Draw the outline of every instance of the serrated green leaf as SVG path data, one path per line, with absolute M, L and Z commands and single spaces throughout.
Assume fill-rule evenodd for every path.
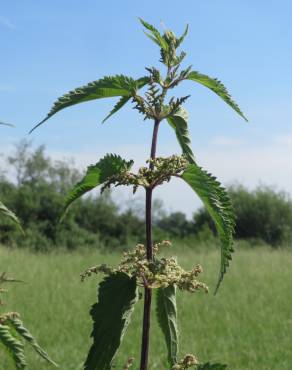
M 176 286 L 170 286 L 166 288 L 161 288 L 157 289 L 156 311 L 159 324 L 164 335 L 167 347 L 168 353 L 168 360 L 170 365 L 172 366 L 176 364 L 178 360 L 178 338 L 177 317 L 176 294 Z
M 133 164 L 132 160 L 128 161 L 124 160 L 120 156 L 112 154 L 108 154 L 94 165 L 88 166 L 86 174 L 83 179 L 74 186 L 74 188 L 70 191 L 65 200 L 65 212 L 71 204 L 73 202 L 87 192 L 102 184 L 110 177 L 117 174 L 130 169 Z
M 207 363 L 198 365 L 197 370 L 223 370 L 227 369 L 227 365 L 217 363 L 211 364 L 209 362 Z
M 122 75 L 113 76 L 105 77 L 99 80 L 91 82 L 85 86 L 80 87 L 64 95 L 57 100 L 54 104 L 52 108 L 45 118 L 34 127 L 30 132 L 30 133 L 46 121 L 51 117 L 61 110 L 70 106 L 84 102 L 104 98 L 119 96 L 133 96 L 138 87 L 136 81 L 130 77 Z
M 84 369 L 87 370 L 110 370 L 112 363 L 130 321 L 131 315 L 138 297 L 136 279 L 130 277 L 124 273 L 119 272 L 112 275 L 108 276 L 100 283 L 98 295 L 98 302 L 92 306 L 90 313 L 94 322 L 93 330 L 91 336 L 93 339 L 93 344 L 89 352 Z
M 103 123 L 108 119 L 114 114 L 118 111 L 130 100 L 132 96 L 131 95 L 129 96 L 122 96 L 111 111 L 105 118 L 102 122 Z M 136 79 L 137 89 L 137 90 L 145 86 L 149 81 L 150 80 L 149 77 L 143 77 L 137 80 Z
M 162 36 L 158 30 L 152 25 L 148 23 L 141 18 L 139 18 L 139 19 L 142 24 L 147 30 L 151 32 L 151 34 L 149 34 L 145 32 L 146 35 L 159 46 L 163 49 L 167 51 L 168 47 L 167 43 Z
M 233 242 L 233 235 L 235 223 L 235 217 L 232 205 L 228 195 L 226 191 L 216 179 L 216 178 L 195 164 L 190 164 L 186 170 L 183 173 L 181 177 L 197 194 L 202 201 L 214 222 L 221 242 L 221 264 L 219 277 L 215 292 L 216 293 L 222 280 L 231 259 L 231 254 L 233 250 L 232 246 Z
M 183 153 L 186 157 L 190 163 L 195 163 L 195 160 L 194 155 L 191 148 L 191 143 L 190 136 L 188 128 L 188 112 L 182 107 L 181 107 L 178 112 L 171 116 L 167 117 L 167 121 L 170 125 L 175 131 L 177 139 L 181 147 Z
M 25 369 L 27 364 L 25 359 L 24 352 L 24 348 L 23 343 L 16 338 L 15 337 L 11 332 L 11 328 L 7 325 L 0 324 L 0 342 L 6 349 L 13 361 L 17 369 Z
M 189 26 L 187 25 L 185 30 L 182 35 L 182 36 L 177 39 L 176 46 L 178 48 L 184 40 L 188 33 L 188 30 Z
M 203 85 L 211 90 L 220 97 L 244 119 L 248 121 L 247 119 L 242 112 L 239 107 L 231 97 L 226 88 L 220 81 L 216 79 L 200 73 L 196 71 L 191 71 L 188 75 L 186 79 L 194 81 Z
M 18 318 L 14 317 L 9 317 L 8 322 L 22 338 L 26 340 L 34 349 L 41 357 L 53 365 L 57 367 L 58 366 L 49 356 L 39 345 L 35 339 L 28 330 L 23 325 L 22 321 Z
M 131 98 L 131 96 L 124 96 L 119 99 L 119 100 L 115 105 L 114 107 L 107 116 L 103 119 L 102 123 L 103 123 L 107 120 L 114 114 L 122 108 Z
M 0 215 L 4 215 L 4 216 L 9 218 L 10 219 L 16 224 L 23 234 L 24 234 L 24 232 L 22 228 L 19 220 L 15 214 L 10 210 L 0 201 Z

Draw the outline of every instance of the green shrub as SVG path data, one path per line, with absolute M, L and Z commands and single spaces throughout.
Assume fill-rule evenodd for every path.
M 131 209 L 121 212 L 118 206 L 113 201 L 109 192 L 104 192 L 102 196 L 91 196 L 82 198 L 72 205 L 70 212 L 60 225 L 59 220 L 64 207 L 64 196 L 82 176 L 69 161 L 54 161 L 47 157 L 43 146 L 32 150 L 30 143 L 24 141 L 17 145 L 16 151 L 9 159 L 10 165 L 14 171 L 14 176 L 4 174 L 0 175 L 0 198 L 4 199 L 7 206 L 17 214 L 26 232 L 25 238 L 14 226 L 13 222 L 6 218 L 0 218 L 0 243 L 8 246 L 29 248 L 36 251 L 47 251 L 53 248 L 61 248 L 72 250 L 82 247 L 122 249 L 138 242 L 144 242 L 140 236 L 144 235 L 143 212 Z M 241 185 L 234 185 L 228 189 L 234 206 L 237 219 L 235 231 L 237 239 L 249 239 L 249 245 L 269 244 L 275 247 L 289 242 L 292 238 L 292 202 L 288 195 L 262 186 L 251 192 Z M 164 213 L 161 202 L 153 207 L 155 212 L 154 223 L 154 242 L 162 239 L 183 240 L 189 244 L 200 244 L 200 240 L 208 240 L 209 245 L 215 242 L 211 235 L 216 233 L 214 225 L 210 217 L 203 208 L 196 211 L 192 220 L 187 219 L 183 212 Z
M 292 202 L 289 196 L 283 192 L 278 192 L 267 186 L 260 186 L 253 191 L 250 191 L 243 186 L 239 185 L 234 185 L 229 188 L 229 193 L 235 210 L 236 218 L 235 237 L 238 239 L 247 239 L 251 241 L 251 245 L 255 245 L 261 243 L 266 243 L 275 247 L 285 244 L 292 240 Z M 210 218 L 204 210 L 200 209 L 194 216 L 194 221 L 196 226 L 196 230 L 200 230 L 202 227 L 208 225 L 214 232 L 214 227 Z
M 18 214 L 26 233 L 25 238 L 17 231 L 10 220 L 6 218 L 0 218 L 0 243 L 11 247 L 29 248 L 35 251 L 47 251 L 55 247 L 71 250 L 81 247 L 97 247 L 124 248 L 132 242 L 136 243 L 144 231 L 143 221 L 130 210 L 121 213 L 118 207 L 112 200 L 109 192 L 105 192 L 102 196 L 82 198 L 75 204 L 61 224 L 59 220 L 64 208 L 64 197 L 76 182 L 80 179 L 81 175 L 68 161 L 53 161 L 45 155 L 44 146 L 32 150 L 30 143 L 23 141 L 17 145 L 15 153 L 8 158 L 10 165 L 14 171 L 14 176 L 0 175 L 0 194 L 6 201 L 7 206 Z

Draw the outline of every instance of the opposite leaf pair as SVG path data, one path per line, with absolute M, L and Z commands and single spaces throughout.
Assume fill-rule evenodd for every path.
M 93 320 L 93 330 L 91 334 L 93 342 L 84 366 L 84 370 L 110 370 L 122 340 L 130 322 L 134 307 L 139 298 L 137 283 L 135 277 L 130 277 L 126 274 L 122 272 L 117 272 L 106 277 L 100 284 L 98 292 L 98 303 L 94 304 L 90 312 Z M 179 369 L 183 370 L 194 366 L 183 366 L 185 361 L 178 361 L 178 354 L 179 349 L 178 340 L 177 312 L 176 295 L 176 287 L 173 285 L 166 288 L 162 288 L 156 289 L 156 302 L 157 318 L 165 339 L 167 347 L 169 368 L 174 370 Z M 222 370 L 226 369 L 226 365 L 208 363 L 204 364 L 197 362 L 194 367 L 194 370 Z
M 182 179 L 192 188 L 199 197 L 205 206 L 214 222 L 221 242 L 221 264 L 219 278 L 216 289 L 217 290 L 231 259 L 232 247 L 232 237 L 235 223 L 232 205 L 226 191 L 214 177 L 205 171 L 195 163 L 189 163 L 187 167 L 183 166 L 181 173 L 173 175 Z M 128 174 L 133 164 L 133 160 L 127 161 L 118 155 L 108 154 L 94 165 L 88 167 L 87 172 L 83 179 L 69 192 L 65 202 L 65 212 L 72 203 L 87 192 L 103 184 L 108 181 L 114 176 L 125 173 Z M 170 158 L 161 158 L 160 162 L 167 161 Z M 169 176 L 168 165 L 165 170 Z M 180 157 L 173 156 L 175 159 Z

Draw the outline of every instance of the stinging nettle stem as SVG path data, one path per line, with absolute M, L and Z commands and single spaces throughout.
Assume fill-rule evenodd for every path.
M 148 366 L 149 340 L 150 332 L 151 306 L 152 296 L 152 292 L 150 288 L 145 287 L 144 302 L 143 327 L 142 335 L 141 354 L 140 370 L 147 370 Z M 148 261 L 152 261 L 153 257 L 152 238 L 152 195 L 153 189 L 149 188 L 146 191 L 146 253 Z M 155 159 L 156 155 L 157 139 L 160 120 L 155 120 L 153 131 L 151 150 L 151 159 Z M 153 169 L 153 164 L 154 163 L 150 162 L 149 167 L 151 169 Z

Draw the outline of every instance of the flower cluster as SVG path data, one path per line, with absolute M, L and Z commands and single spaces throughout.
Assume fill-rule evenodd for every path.
M 5 273 L 3 273 L 0 275 L 0 296 L 2 292 L 3 293 L 7 292 L 7 290 L 1 287 L 1 285 L 3 285 L 6 281 L 7 283 L 7 278 Z M 0 297 L 0 306 L 3 305 L 3 302 Z
M 10 312 L 0 315 L 0 325 L 4 325 L 7 321 L 12 320 L 18 318 L 20 318 L 20 315 L 16 312 Z
M 7 289 L 2 288 L 1 286 L 6 283 L 17 282 L 22 282 L 22 281 L 7 277 L 7 276 L 5 272 L 0 274 L 0 296 L 2 292 L 3 293 L 7 292 Z M 3 303 L 0 297 L 0 306 L 4 304 Z
M 110 188 L 111 185 L 117 186 L 124 185 L 130 185 L 134 186 L 133 187 L 134 194 L 139 186 L 152 189 L 157 186 L 162 184 L 164 181 L 169 182 L 172 176 L 179 176 L 187 167 L 189 163 L 188 163 L 187 159 L 183 156 L 172 155 L 172 156 L 166 158 L 160 157 L 153 159 L 149 159 L 146 163 L 150 164 L 150 168 L 148 167 L 141 167 L 136 174 L 126 171 L 122 172 L 117 175 L 112 176 L 105 182 L 101 191 L 103 191 L 107 188 Z
M 16 318 L 19 318 L 19 314 L 15 312 L 7 312 L 9 313 L 0 314 L 0 325 L 1 325 L 5 324 L 8 320 Z M 1 273 L 3 274 L 0 274 L 0 294 L 3 293 L 7 292 L 7 290 L 1 287 L 1 285 L 2 285 L 9 282 L 16 282 L 17 280 L 10 278 L 7 277 L 6 273 Z M 0 300 L 0 306 L 4 304 L 3 303 L 1 299 Z
M 207 285 L 197 280 L 198 275 L 203 272 L 201 265 L 196 265 L 192 270 L 187 271 L 182 268 L 173 257 L 167 258 L 156 258 L 161 246 L 169 246 L 171 245 L 169 241 L 164 241 L 153 246 L 153 252 L 154 256 L 153 261 L 148 261 L 146 257 L 146 250 L 144 245 L 138 244 L 133 251 L 125 252 L 121 261 L 117 268 L 113 268 L 104 264 L 89 268 L 81 276 L 82 281 L 87 277 L 100 272 L 108 275 L 118 272 L 123 272 L 129 276 L 137 278 L 138 285 L 152 289 L 159 288 L 165 288 L 169 286 L 176 285 L 179 289 L 193 293 L 202 288 L 207 293 L 208 289 Z
M 131 368 L 134 362 L 134 358 L 130 357 L 127 361 L 127 362 L 123 368 L 123 370 L 127 370 L 130 369 L 130 366 Z
M 192 354 L 188 354 L 176 364 L 173 366 L 171 370 L 185 370 L 191 367 L 199 365 L 198 359 L 193 355 Z

